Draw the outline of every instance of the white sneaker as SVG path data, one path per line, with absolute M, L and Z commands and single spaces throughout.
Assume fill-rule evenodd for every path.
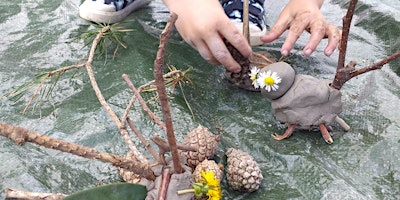
M 267 31 L 265 23 L 265 19 L 264 0 L 250 0 L 249 11 L 249 26 L 250 42 L 251 46 L 256 46 L 264 44 L 260 39 L 261 36 L 266 34 Z M 239 30 L 239 31 L 243 32 L 243 0 L 222 0 L 222 5 L 227 16 L 231 19 Z
M 151 0 L 85 0 L 83 4 L 80 5 L 79 10 L 79 14 L 81 18 L 91 21 L 99 23 L 110 23 L 110 24 L 122 21 L 132 12 L 141 8 L 149 4 Z

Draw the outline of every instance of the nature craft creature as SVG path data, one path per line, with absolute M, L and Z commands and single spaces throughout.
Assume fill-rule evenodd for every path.
M 334 122 L 338 123 L 346 132 L 351 128 L 338 116 L 342 111 L 341 94 L 340 90 L 344 83 L 354 77 L 369 71 L 382 68 L 383 65 L 400 56 L 400 51 L 372 65 L 356 70 L 355 67 L 356 63 L 352 60 L 348 65 L 344 66 L 349 31 L 357 0 L 351 0 L 347 13 L 343 20 L 343 29 L 337 70 L 333 81 L 320 79 L 307 75 L 296 75 L 292 67 L 288 64 L 284 62 L 275 62 L 268 52 L 258 53 L 253 53 L 253 56 L 248 59 L 244 57 L 231 45 L 227 43 L 228 49 L 236 60 L 243 67 L 239 73 L 235 73 L 227 71 L 226 76 L 229 81 L 242 88 L 253 91 L 260 91 L 271 103 L 272 109 L 274 114 L 279 121 L 288 125 L 288 129 L 283 135 L 273 134 L 273 138 L 277 140 L 281 140 L 289 137 L 296 128 L 306 130 L 317 128 L 321 131 L 323 137 L 327 143 L 332 144 L 333 140 L 329 133 L 330 127 Z M 243 28 L 245 32 L 244 35 L 248 35 L 249 29 Z

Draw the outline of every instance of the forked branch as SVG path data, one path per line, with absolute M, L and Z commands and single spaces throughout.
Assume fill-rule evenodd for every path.
M 351 21 L 353 17 L 356 5 L 359 0 L 350 0 L 349 7 L 345 16 L 343 19 L 343 27 L 340 45 L 339 48 L 339 53 L 338 64 L 335 76 L 331 86 L 336 89 L 340 90 L 345 83 L 352 78 L 359 75 L 373 70 L 380 69 L 386 64 L 396 58 L 400 57 L 400 51 L 397 52 L 378 62 L 366 67 L 356 70 L 355 68 L 356 62 L 352 61 L 348 64 L 346 66 L 344 65 L 346 56 L 347 46 L 349 33 L 350 29 Z

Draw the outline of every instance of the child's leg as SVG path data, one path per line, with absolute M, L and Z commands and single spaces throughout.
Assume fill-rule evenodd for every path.
M 266 34 L 265 18 L 264 1 L 266 0 L 249 0 L 250 5 L 249 6 L 249 18 L 250 40 L 251 46 L 255 46 L 263 44 L 263 43 L 260 39 L 261 36 Z M 222 5 L 228 17 L 233 21 L 241 32 L 243 28 L 243 0 L 222 0 Z

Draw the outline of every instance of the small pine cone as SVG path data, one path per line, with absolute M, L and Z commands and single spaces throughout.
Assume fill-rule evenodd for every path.
M 198 164 L 195 169 L 193 173 L 194 178 L 195 182 L 199 182 L 202 178 L 201 171 L 207 172 L 206 171 L 210 172 L 214 172 L 214 178 L 219 180 L 220 182 L 222 179 L 222 171 L 221 166 L 217 164 L 214 160 L 209 160 L 205 159 L 205 160 Z
M 230 187 L 235 190 L 247 192 L 251 192 L 256 191 L 259 187 L 263 178 L 261 171 L 256 161 L 249 154 L 238 149 L 230 148 L 226 151 L 227 159 L 227 172 L 226 170 L 227 181 Z
M 194 147 L 198 150 L 196 152 L 188 151 L 180 151 L 180 156 L 185 158 L 187 165 L 193 169 L 201 162 L 206 159 L 212 159 L 216 151 L 219 140 L 219 136 L 217 136 L 212 133 L 206 128 L 200 125 L 194 129 L 186 135 L 181 145 L 185 145 L 189 146 Z

